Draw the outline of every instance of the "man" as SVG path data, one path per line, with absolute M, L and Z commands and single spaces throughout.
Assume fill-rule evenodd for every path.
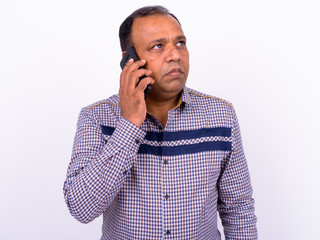
M 257 239 L 256 220 L 254 213 L 251 184 L 242 146 L 238 122 L 232 105 L 223 100 L 203 94 L 185 87 L 189 69 L 189 55 L 186 45 L 186 38 L 176 17 L 160 6 L 140 8 L 123 22 L 120 28 L 120 38 L 123 55 L 129 46 L 133 45 L 142 60 L 134 62 L 130 60 L 121 72 L 119 94 L 82 109 L 79 117 L 72 156 L 64 188 L 65 199 L 71 213 L 79 222 L 88 223 L 102 214 L 103 218 L 102 239 L 220 239 L 220 234 L 217 228 L 217 209 L 221 217 L 226 239 Z M 145 98 L 144 90 L 148 84 L 152 85 L 151 93 Z M 147 76 L 139 82 L 139 78 L 143 75 Z

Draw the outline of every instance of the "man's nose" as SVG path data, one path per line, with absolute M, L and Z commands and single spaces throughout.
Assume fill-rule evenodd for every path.
M 180 59 L 180 53 L 176 46 L 174 45 L 170 46 L 167 50 L 167 54 L 166 58 L 167 62 L 174 61 L 179 61 Z

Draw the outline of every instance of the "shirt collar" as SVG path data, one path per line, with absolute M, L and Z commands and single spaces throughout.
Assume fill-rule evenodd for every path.
M 189 88 L 185 87 L 184 87 L 182 91 L 183 91 L 182 94 L 182 102 L 183 102 L 188 105 L 191 105 L 192 102 L 189 91 Z
M 182 108 L 186 105 L 191 105 L 191 99 L 188 88 L 186 87 L 184 87 L 180 95 L 179 101 L 177 105 L 172 109 L 175 109 L 179 107 L 180 105 Z

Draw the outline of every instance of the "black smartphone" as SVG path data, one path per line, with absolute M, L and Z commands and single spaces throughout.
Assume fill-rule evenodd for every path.
M 127 62 L 132 58 L 136 61 L 140 60 L 140 59 L 137 54 L 135 48 L 133 46 L 129 46 L 127 50 L 120 63 L 121 68 L 123 69 Z M 151 90 L 151 85 L 149 84 L 144 91 L 145 97 L 147 97 L 147 96 Z M 141 80 L 147 76 L 144 75 L 140 77 L 139 80 L 138 85 Z M 142 68 L 144 67 L 139 67 Z

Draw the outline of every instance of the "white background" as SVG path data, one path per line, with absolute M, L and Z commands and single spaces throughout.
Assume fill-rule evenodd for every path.
M 64 202 L 62 188 L 71 153 L 77 118 L 81 108 L 118 92 L 121 52 L 118 37 L 118 28 L 124 18 L 137 8 L 145 5 L 160 4 L 169 8 L 180 20 L 188 41 L 191 68 L 187 85 L 200 91 L 226 99 L 234 104 L 239 119 L 253 186 L 260 239 L 274 240 L 281 239 L 299 240 L 320 239 L 319 225 L 320 151 L 320 107 L 319 81 L 320 77 L 320 39 L 319 28 L 320 18 L 318 1 L 305 0 L 301 1 L 270 0 L 218 1 L 155 1 L 57 0 L 53 1 L 37 0 L 20 1 L 0 0 L 0 114 L 0 164 L 0 239 L 6 240 L 13 239 L 47 240 L 68 239 L 99 239 L 101 235 L 101 217 L 88 225 L 79 223 L 71 217 Z

